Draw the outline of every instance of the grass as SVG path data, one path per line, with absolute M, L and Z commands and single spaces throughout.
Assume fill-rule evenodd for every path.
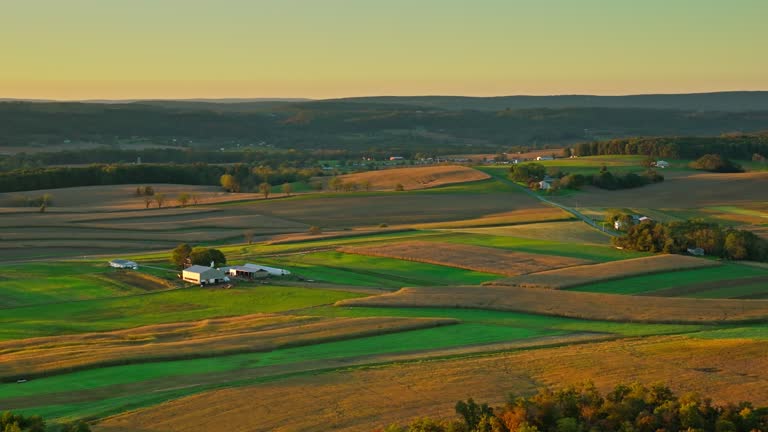
M 572 291 L 618 294 L 626 294 L 630 295 L 648 293 L 692 284 L 764 275 L 768 274 L 765 270 L 759 268 L 735 264 L 726 264 L 721 266 L 689 270 L 676 271 L 639 276 L 584 285 L 572 289 Z
M 432 236 L 424 240 L 458 243 L 492 247 L 532 253 L 578 258 L 592 261 L 603 262 L 648 256 L 650 254 L 638 252 L 619 250 L 608 246 L 588 245 L 545 240 L 504 236 L 497 236 L 481 234 L 457 233 Z
M 706 326 L 678 324 L 656 324 L 622 323 L 584 320 L 522 313 L 468 309 L 442 308 L 395 308 L 343 307 L 320 307 L 311 310 L 308 314 L 326 317 L 366 317 L 377 316 L 410 317 L 451 318 L 457 319 L 465 323 L 472 323 L 507 326 L 530 329 L 575 332 L 585 332 L 608 333 L 624 336 L 637 336 L 671 334 L 694 332 L 709 328 Z
M 226 290 L 197 287 L 135 296 L 23 307 L 4 310 L 0 318 L 0 340 L 111 330 L 154 324 L 194 320 L 207 318 L 250 314 L 262 312 L 275 312 L 298 309 L 333 303 L 339 300 L 360 296 L 350 293 L 317 289 L 269 286 L 246 287 Z
M 40 263 L 20 264 L 0 267 L 2 274 L 0 278 L 0 308 L 7 308 L 28 305 L 66 301 L 81 300 L 137 294 L 145 291 L 101 276 L 115 271 L 102 262 L 98 263 L 86 262 L 84 263 Z
M 407 261 L 391 258 L 372 257 L 331 251 L 288 256 L 262 260 L 272 264 L 286 267 L 306 278 L 341 284 L 396 288 L 408 285 L 424 286 L 429 285 L 476 284 L 499 278 L 497 275 L 433 264 Z

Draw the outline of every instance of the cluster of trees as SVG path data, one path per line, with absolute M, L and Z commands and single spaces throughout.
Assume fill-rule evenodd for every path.
M 689 164 L 690 167 L 694 169 L 722 173 L 731 173 L 742 172 L 744 171 L 741 166 L 718 154 L 706 154 Z
M 215 266 L 221 266 L 226 265 L 226 257 L 220 250 L 212 248 L 200 247 L 192 247 L 186 243 L 181 243 L 172 251 L 171 262 L 179 268 L 184 268 L 193 265 L 198 265 L 209 266 L 213 262 Z
M 573 147 L 573 154 L 577 156 L 616 155 L 653 155 L 660 158 L 683 159 L 694 159 L 707 154 L 719 154 L 727 157 L 748 160 L 755 154 L 768 155 L 768 134 L 759 134 L 747 135 L 737 134 L 714 137 L 648 137 L 615 139 L 603 141 L 585 142 L 577 144 Z
M 84 186 L 141 183 L 177 183 L 195 185 L 218 185 L 222 175 L 229 174 L 234 178 L 237 191 L 255 190 L 256 186 L 261 183 L 280 184 L 305 180 L 313 176 L 322 175 L 322 170 L 318 168 L 300 169 L 289 167 L 274 168 L 262 165 L 256 166 L 241 164 L 226 167 L 206 164 L 180 165 L 169 164 L 163 165 L 94 165 L 86 167 L 55 167 L 18 170 L 0 173 L 0 192 L 12 192 L 29 190 Z
M 768 408 L 755 408 L 749 401 L 736 404 L 714 405 L 711 400 L 689 393 L 678 398 L 668 387 L 661 385 L 646 386 L 634 383 L 630 385 L 619 385 L 603 397 L 593 384 L 567 387 L 556 391 L 544 390 L 528 398 L 511 396 L 503 407 L 492 408 L 485 404 L 478 404 L 471 399 L 457 402 L 455 410 L 460 420 L 440 421 L 422 417 L 405 428 L 394 424 L 386 428 L 382 432 L 576 432 L 599 431 L 634 432 L 676 432 L 680 431 L 697 432 L 711 431 L 724 432 L 747 432 L 768 430 Z
M 649 184 L 663 181 L 664 177 L 651 168 L 642 174 L 632 173 L 614 174 L 609 171 L 606 166 L 602 166 L 598 174 L 570 174 L 562 171 L 556 167 L 546 168 L 543 164 L 533 163 L 511 165 L 509 178 L 516 182 L 526 183 L 534 189 L 538 187 L 538 182 L 548 176 L 553 178 L 551 191 L 555 191 L 561 188 L 578 189 L 585 185 L 590 185 L 609 190 L 634 188 Z
M 45 432 L 49 430 L 43 418 L 36 415 L 26 416 L 8 411 L 0 413 L 0 432 Z M 90 432 L 91 429 L 87 423 L 83 421 L 77 421 L 69 423 L 65 423 L 57 430 L 60 432 Z
M 329 180 L 328 185 L 328 189 L 337 192 L 343 191 L 346 192 L 353 192 L 361 190 L 369 191 L 372 185 L 370 180 L 365 180 L 359 183 L 349 181 L 345 182 L 339 177 L 334 176 Z
M 768 261 L 768 240 L 763 239 L 749 231 L 725 228 L 715 223 L 710 223 L 698 220 L 664 223 L 649 220 L 630 227 L 624 235 L 611 239 L 614 245 L 628 249 L 641 251 L 685 254 L 688 248 L 702 248 L 706 254 L 726 259 L 741 260 Z

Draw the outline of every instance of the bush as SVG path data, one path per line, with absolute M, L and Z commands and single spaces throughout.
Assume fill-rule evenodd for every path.
M 730 173 L 743 172 L 742 167 L 725 158 L 718 154 L 706 154 L 695 161 L 690 163 L 689 166 L 694 169 L 722 173 Z

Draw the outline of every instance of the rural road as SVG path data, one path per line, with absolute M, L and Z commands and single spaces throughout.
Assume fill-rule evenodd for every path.
M 501 181 L 514 186 L 531 196 L 547 204 L 560 208 L 565 211 L 572 214 L 584 222 L 596 229 L 610 236 L 615 237 L 620 235 L 612 230 L 606 230 L 589 217 L 575 209 L 552 201 L 534 192 L 529 189 L 501 176 L 494 176 Z

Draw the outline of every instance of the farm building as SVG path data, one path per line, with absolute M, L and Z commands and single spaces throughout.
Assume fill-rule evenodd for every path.
M 210 267 L 194 265 L 183 270 L 182 277 L 184 281 L 204 285 L 214 284 L 229 281 L 229 278 L 220 270 Z
M 658 160 L 660 161 L 656 161 L 654 165 L 659 168 L 669 168 L 670 164 L 666 161 L 662 160 Z
M 539 182 L 538 181 L 539 189 L 542 190 L 546 190 L 544 191 L 551 189 L 551 184 L 549 181 L 543 180 Z
M 645 216 L 635 215 L 631 215 L 631 221 L 632 225 L 637 225 L 643 222 L 648 222 L 652 220 L 651 218 Z M 624 222 L 620 219 L 614 220 L 614 229 L 619 230 L 624 228 Z
M 538 161 L 545 161 L 554 160 L 554 157 L 552 156 L 539 156 L 535 159 Z
M 110 261 L 109 260 L 109 265 L 114 268 L 127 269 L 134 269 L 134 270 L 138 269 L 138 264 L 135 262 L 127 260 L 119 259 L 114 259 Z
M 291 273 L 290 271 L 283 269 L 260 265 L 256 264 L 246 263 L 243 267 L 249 268 L 258 271 L 263 271 L 267 272 L 270 276 L 279 276 L 290 275 Z
M 696 248 L 687 248 L 687 252 L 692 255 L 697 256 L 704 256 L 705 254 L 705 252 L 703 248 L 698 247 Z
M 227 274 L 232 277 L 236 277 L 246 279 L 259 279 L 267 277 L 271 274 L 265 270 L 251 267 L 243 266 L 233 266 L 231 267 L 227 267 L 220 269 Z

